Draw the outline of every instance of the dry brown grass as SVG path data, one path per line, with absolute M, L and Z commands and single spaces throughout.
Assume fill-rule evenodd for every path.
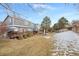
M 48 55 L 51 55 L 51 52 L 50 52 L 51 51 L 51 46 L 52 46 L 51 39 L 50 38 L 45 38 L 44 36 L 36 35 L 32 37 L 27 39 L 24 39 L 24 40 L 7 40 L 5 41 L 5 40 L 2 40 L 0 41 L 1 43 L 0 43 L 0 55 L 8 55 L 10 56 L 13 55 L 13 56 L 48 56 Z M 1 41 L 2 41 L 2 42 Z

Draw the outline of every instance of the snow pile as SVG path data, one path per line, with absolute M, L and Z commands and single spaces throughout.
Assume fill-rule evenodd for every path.
M 79 38 L 78 34 L 74 33 L 76 32 L 70 31 L 65 31 L 67 32 L 57 33 L 54 35 L 55 40 L 54 38 L 55 45 L 57 50 L 62 51 L 79 51 Z

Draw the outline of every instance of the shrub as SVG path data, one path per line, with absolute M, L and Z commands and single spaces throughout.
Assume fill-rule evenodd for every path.
M 27 35 L 27 37 L 29 37 L 33 36 L 33 32 L 28 32 Z

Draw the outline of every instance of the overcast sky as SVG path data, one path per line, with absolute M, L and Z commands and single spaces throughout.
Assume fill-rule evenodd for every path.
M 67 17 L 67 21 L 68 19 L 71 23 L 72 20 L 78 20 L 79 19 L 79 15 L 77 11 L 73 5 L 71 3 L 70 5 L 62 3 L 55 3 L 43 4 L 39 3 L 41 4 L 29 4 L 31 5 L 25 4 L 9 4 L 11 9 L 14 11 L 15 11 L 21 14 L 20 16 L 26 19 L 26 20 L 30 20 L 31 22 L 40 24 L 45 16 L 51 17 L 50 18 L 52 22 L 52 24 L 56 23 L 60 18 L 64 16 L 66 19 Z M 7 13 L 5 9 L 5 8 L 0 5 L 0 20 L 3 21 L 7 15 Z M 11 14 L 10 12 L 9 14 Z M 22 15 L 24 16 L 21 16 Z

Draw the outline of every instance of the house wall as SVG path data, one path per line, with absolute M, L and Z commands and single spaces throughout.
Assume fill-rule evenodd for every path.
M 6 23 L 8 25 L 12 25 L 13 23 L 13 21 L 11 17 L 7 17 L 7 19 L 2 23 Z
M 17 31 L 17 30 L 21 32 L 26 31 L 31 31 L 38 30 L 39 29 L 38 25 L 35 24 L 27 20 L 23 19 L 19 17 L 14 17 L 8 16 L 4 22 L 5 23 L 8 25 L 8 30 L 11 31 Z
M 75 32 L 79 32 L 79 23 L 75 23 L 74 25 L 73 23 L 73 28 L 71 29 Z

